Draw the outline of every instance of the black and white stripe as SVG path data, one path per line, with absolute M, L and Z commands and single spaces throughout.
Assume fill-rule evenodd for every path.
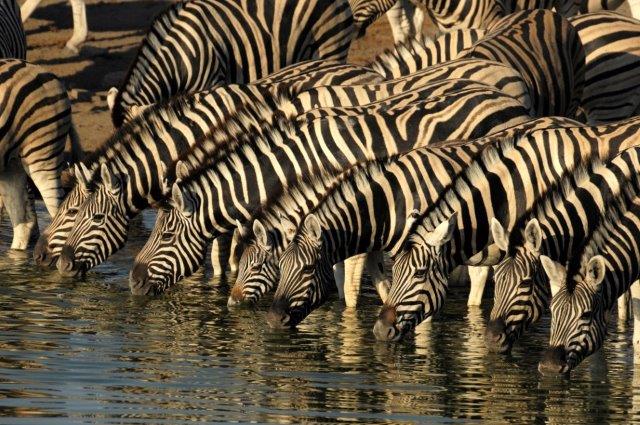
M 194 92 L 211 88 L 214 84 L 249 83 L 291 64 L 310 59 L 344 60 L 356 31 L 349 2 L 345 0 L 328 1 L 310 0 L 192 0 L 175 3 L 155 19 L 126 77 L 117 92 L 110 91 L 113 123 L 117 127 L 144 108 L 184 92 Z
M 566 265 L 558 263 L 546 256 L 542 256 L 542 263 L 550 281 L 552 295 L 551 308 L 551 332 L 548 349 L 539 365 L 539 370 L 546 374 L 562 374 L 570 372 L 586 357 L 598 350 L 604 342 L 609 316 L 617 300 L 633 285 L 634 298 L 640 295 L 637 281 L 640 277 L 640 267 L 637 259 L 640 253 L 640 183 L 638 174 L 634 174 L 616 200 L 608 204 L 606 212 L 597 228 L 592 232 L 583 248 Z M 634 329 L 634 349 L 639 350 L 637 334 Z
M 27 179 L 31 179 L 41 194 L 49 214 L 55 215 L 63 197 L 63 190 L 60 176 L 62 170 L 65 145 L 68 137 L 75 136 L 72 131 L 71 114 L 71 104 L 64 86 L 57 78 L 40 67 L 17 59 L 0 59 L 0 142 L 0 195 L 13 225 L 14 231 L 12 249 L 25 249 L 32 233 L 37 234 L 37 222 L 32 201 L 28 198 Z
M 392 105 L 384 111 L 353 116 L 331 116 L 264 133 L 257 141 L 240 146 L 214 162 L 173 187 L 171 202 L 160 212 L 150 239 L 138 255 L 130 280 L 133 293 L 160 293 L 182 278 L 193 273 L 203 262 L 204 250 L 209 240 L 236 229 L 236 220 L 247 221 L 268 199 L 276 197 L 303 175 L 308 175 L 321 170 L 337 174 L 347 167 L 363 160 L 394 154 L 412 147 L 440 140 L 486 134 L 526 120 L 526 111 L 518 102 L 494 89 L 463 90 L 432 102 L 426 100 L 417 104 L 397 108 Z M 467 122 L 477 114 L 486 118 L 470 120 L 478 124 L 471 129 L 461 124 Z
M 20 10 L 16 0 L 0 0 L 0 59 L 26 59 L 26 38 L 20 15 Z
M 582 248 L 586 240 L 597 226 L 611 200 L 617 196 L 640 167 L 637 149 L 628 149 L 606 165 L 599 162 L 590 165 L 587 169 L 571 174 L 560 183 L 558 189 L 550 191 L 535 204 L 534 208 L 518 220 L 512 229 L 506 231 L 498 221 L 491 224 L 494 245 L 506 255 L 494 269 L 494 303 L 487 328 L 487 345 L 494 351 L 503 353 L 509 351 L 514 343 L 525 330 L 539 319 L 548 307 L 550 295 L 549 284 L 540 262 L 540 256 L 545 255 L 563 264 Z M 485 259 L 483 265 L 493 265 L 501 256 L 494 259 Z
M 143 183 L 131 187 L 145 193 L 151 190 L 151 195 L 145 195 L 135 205 L 134 212 L 148 204 L 147 196 L 156 199 L 161 196 L 161 185 L 164 173 L 162 163 L 169 165 L 206 135 L 222 125 L 230 117 L 236 117 L 238 109 L 259 116 L 276 108 L 272 103 L 274 94 L 280 90 L 273 78 L 261 85 L 226 85 L 204 92 L 179 98 L 165 105 L 157 105 L 144 111 L 142 115 L 121 128 L 96 152 L 84 160 L 84 164 L 76 167 L 75 177 L 78 181 L 36 246 L 34 257 L 39 264 L 54 265 L 75 222 L 78 210 L 91 193 L 95 182 L 99 182 L 99 176 L 96 172 L 102 163 L 108 164 L 116 174 L 123 172 L 129 175 L 141 176 Z M 300 64 L 297 73 L 295 65 L 283 70 L 281 83 L 304 89 L 319 84 L 365 83 L 382 81 L 380 77 L 370 69 L 333 62 L 312 61 Z M 230 125 L 230 130 L 240 133 L 243 129 Z
M 447 277 L 456 265 L 474 263 L 473 256 L 481 252 L 490 241 L 490 222 L 493 217 L 509 228 L 548 190 L 568 172 L 591 158 L 598 157 L 605 160 L 627 147 L 640 143 L 637 133 L 640 128 L 640 118 L 608 126 L 540 130 L 515 140 L 507 140 L 495 147 L 487 148 L 478 160 L 471 164 L 440 197 L 438 201 L 416 220 L 402 247 L 391 252 L 395 255 L 392 288 L 376 326 L 376 336 L 382 340 L 398 339 L 423 320 L 439 311 L 445 299 Z

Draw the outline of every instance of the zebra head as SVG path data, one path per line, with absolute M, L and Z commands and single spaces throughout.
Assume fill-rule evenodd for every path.
M 329 290 L 335 286 L 331 263 L 324 257 L 322 233 L 320 222 L 314 214 L 309 214 L 281 256 L 279 262 L 280 278 L 273 302 L 267 316 L 268 324 L 275 328 L 294 327 L 299 323 L 314 309 L 323 303 Z
M 182 189 L 175 183 L 171 190 L 170 204 L 160 209 L 156 218 L 156 222 L 148 240 L 135 259 L 133 268 L 129 277 L 130 288 L 133 294 L 138 295 L 157 294 L 161 293 L 178 281 L 193 274 L 204 261 L 208 241 L 198 222 L 198 199 L 190 192 Z
M 78 163 L 73 167 L 72 172 L 76 182 L 73 188 L 66 196 L 52 220 L 50 224 L 43 232 L 39 238 L 34 249 L 34 261 L 39 265 L 46 267 L 53 267 L 57 262 L 63 247 L 67 240 L 69 234 L 74 226 L 79 209 L 89 196 L 88 185 L 92 178 L 92 172 L 82 163 Z
M 528 327 L 539 319 L 548 304 L 549 292 L 547 280 L 539 260 L 542 241 L 542 230 L 537 219 L 530 220 L 525 226 L 523 242 L 509 246 L 509 236 L 497 220 L 493 219 L 491 226 L 494 241 L 498 248 L 508 254 L 501 262 L 494 267 L 494 302 L 485 336 L 487 347 L 492 351 L 498 353 L 506 353 L 510 352 L 514 343 Z
M 96 187 L 77 213 L 75 223 L 61 251 L 57 266 L 60 273 L 66 276 L 73 276 L 81 274 L 101 263 L 110 255 L 122 247 L 126 241 L 129 224 L 129 220 L 122 195 L 124 182 L 122 178 L 114 175 L 106 164 L 102 164 L 100 172 L 101 176 L 101 183 Z
M 373 331 L 378 340 L 387 341 L 395 341 L 400 339 L 426 318 L 438 311 L 444 301 L 447 285 L 447 279 L 450 267 L 448 243 L 452 238 L 458 214 L 454 213 L 449 219 L 443 221 L 432 231 L 427 231 L 423 223 L 416 226 L 413 233 L 408 236 L 401 249 L 395 257 L 392 271 L 393 281 L 390 292 L 383 306 Z
M 605 305 L 602 288 L 602 284 L 606 271 L 606 266 L 604 257 L 597 255 L 582 265 L 569 287 L 565 267 L 545 256 L 541 256 L 541 262 L 549 278 L 552 296 L 551 305 L 551 331 L 549 348 L 545 352 L 544 356 L 538 367 L 539 371 L 544 374 L 567 374 L 573 369 L 585 358 L 600 348 L 606 335 L 607 324 L 610 312 Z
M 260 220 L 255 219 L 252 227 L 253 237 L 249 237 L 242 225 L 238 222 L 238 231 L 243 241 L 243 252 L 239 261 L 237 280 L 231 292 L 228 302 L 228 306 L 234 306 L 242 303 L 255 304 L 269 291 L 274 287 L 279 278 L 278 257 L 275 252 L 274 243 L 275 235 L 268 231 Z

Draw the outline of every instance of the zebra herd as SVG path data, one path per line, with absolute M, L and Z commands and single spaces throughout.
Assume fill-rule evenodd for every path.
M 159 211 L 150 237 L 136 257 L 128 279 L 133 295 L 161 294 L 203 266 L 210 242 L 214 274 L 236 276 L 227 304 L 255 304 L 274 292 L 266 320 L 273 327 L 295 327 L 337 290 L 348 306 L 356 307 L 363 273 L 370 275 L 383 303 L 373 331 L 379 341 L 397 341 L 440 311 L 446 298 L 449 275 L 459 266 L 468 266 L 471 282 L 469 305 L 479 305 L 492 267 L 496 291 L 485 341 L 494 352 L 506 353 L 549 308 L 552 314 L 550 344 L 538 367 L 542 373 L 568 373 L 603 344 L 611 311 L 628 290 L 640 301 L 640 239 L 640 136 L 640 21 L 596 8 L 616 7 L 618 2 L 495 0 L 422 0 L 419 8 L 407 0 L 189 0 L 174 4 L 154 20 L 123 82 L 106 97 L 116 129 L 100 148 L 68 167 L 75 183 L 65 197 L 60 181 L 65 143 L 78 152 L 69 99 L 59 80 L 25 60 L 26 42 L 15 0 L 0 0 L 0 115 L 0 195 L 14 227 L 12 249 L 24 249 L 38 229 L 27 180 L 32 179 L 53 219 L 34 245 L 34 261 L 42 267 L 55 267 L 63 276 L 81 276 L 125 246 L 131 221 L 147 207 Z M 364 67 L 346 63 L 350 43 L 384 12 L 390 17 L 398 44 Z M 420 34 L 425 11 L 442 31 L 434 40 Z M 640 309 L 635 309 L 634 347 L 640 360 Z M 387 254 L 393 261 L 390 281 L 383 266 Z

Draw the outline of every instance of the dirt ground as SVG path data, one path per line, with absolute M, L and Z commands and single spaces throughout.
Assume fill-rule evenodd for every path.
M 27 60 L 42 65 L 62 79 L 70 90 L 73 101 L 74 122 L 80 135 L 84 151 L 92 150 L 109 137 L 113 130 L 106 102 L 106 91 L 113 86 L 117 86 L 124 77 L 143 37 L 153 18 L 172 2 L 163 0 L 114 0 L 110 1 L 86 0 L 89 29 L 89 37 L 79 55 L 73 55 L 63 48 L 72 33 L 72 20 L 70 5 L 65 0 L 44 0 L 25 25 L 29 50 Z M 376 54 L 393 45 L 390 28 L 386 19 L 382 18 L 368 30 L 366 36 L 353 43 L 349 58 L 354 63 L 365 63 L 373 58 Z

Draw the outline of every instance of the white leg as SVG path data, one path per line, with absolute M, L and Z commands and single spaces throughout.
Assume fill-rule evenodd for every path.
M 229 270 L 229 274 L 233 276 L 237 276 L 238 268 L 239 264 L 239 260 L 242 254 L 241 244 L 240 239 L 240 235 L 237 229 L 236 229 L 233 234 L 231 241 L 230 248 L 230 252 L 228 262 Z
M 363 273 L 367 254 L 360 254 L 349 258 L 344 262 L 345 266 L 344 271 L 345 274 L 344 279 L 344 291 L 345 303 L 347 307 L 357 307 L 358 298 L 360 293 L 361 283 Z
M 384 256 L 382 251 L 376 251 L 368 253 L 366 261 L 366 271 L 371 277 L 374 285 L 383 303 L 385 302 L 389 292 L 391 284 L 385 273 L 384 264 Z
M 634 319 L 634 331 L 633 335 L 634 357 L 634 364 L 640 364 L 640 281 L 635 281 L 632 285 L 630 289 L 631 293 L 632 303 L 632 311 Z
M 623 294 L 623 295 L 619 297 L 617 307 L 618 305 L 618 321 L 622 322 L 626 322 L 629 318 L 629 312 L 630 292 L 628 291 Z
M 231 235 L 221 235 L 212 241 L 211 256 L 211 260 L 214 278 L 223 276 L 229 263 L 229 253 L 231 242 Z
M 115 87 L 111 87 L 108 92 L 107 95 L 107 104 L 110 111 L 112 111 L 115 104 L 115 100 L 117 96 L 119 90 Z
M 467 305 L 470 306 L 481 306 L 482 297 L 486 283 L 487 278 L 489 273 L 489 267 L 468 267 L 470 280 L 471 282 L 471 287 Z
M 33 12 L 37 7 L 41 1 L 42 0 L 26 0 L 22 5 L 20 9 L 22 22 L 24 22 L 30 17 Z
M 344 294 L 345 267 L 344 262 L 341 262 L 333 266 L 334 272 L 334 278 L 337 288 L 340 299 L 344 299 L 345 295 Z
M 424 20 L 424 12 L 409 0 L 399 0 L 392 8 L 388 10 L 386 15 L 390 25 L 395 43 L 402 42 L 410 38 L 413 38 L 422 33 L 422 27 Z
M 84 0 L 69 0 L 72 9 L 73 19 L 73 34 L 66 44 L 66 48 L 75 53 L 78 53 L 79 47 L 87 38 L 88 28 L 86 14 L 86 8 Z
M 17 160 L 12 160 L 0 177 L 0 194 L 13 226 L 13 238 L 11 249 L 23 250 L 27 248 L 30 239 L 38 233 L 37 220 L 33 201 L 28 194 L 27 185 L 27 176 L 22 168 L 22 164 Z

